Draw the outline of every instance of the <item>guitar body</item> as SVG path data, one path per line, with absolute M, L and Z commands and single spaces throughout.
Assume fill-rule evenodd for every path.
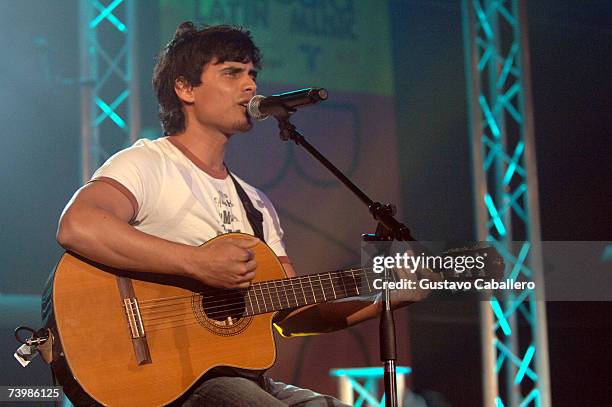
M 223 290 L 217 298 L 209 298 L 196 291 L 175 286 L 137 280 L 130 280 L 145 334 L 138 341 L 146 343 L 149 361 L 138 358 L 126 306 L 118 286 L 118 276 L 95 264 L 66 252 L 59 262 L 54 279 L 53 298 L 56 323 L 66 360 L 76 380 L 89 395 L 103 405 L 149 406 L 167 404 L 181 396 L 210 369 L 217 366 L 228 366 L 252 370 L 267 369 L 273 365 L 276 355 L 272 326 L 273 313 L 242 317 L 238 309 L 233 317 L 220 317 L 214 313 L 217 303 L 234 301 L 236 292 Z M 282 265 L 269 247 L 261 243 L 253 249 L 258 264 L 254 282 L 286 278 Z M 247 235 L 234 233 L 220 236 L 214 239 L 251 238 Z

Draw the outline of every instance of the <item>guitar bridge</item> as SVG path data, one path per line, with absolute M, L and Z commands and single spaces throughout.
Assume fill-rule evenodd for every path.
M 151 357 L 145 333 L 144 326 L 139 307 L 131 280 L 124 277 L 117 277 L 118 288 L 122 299 L 131 335 L 137 363 L 141 365 L 152 363 Z
M 125 310 L 131 333 L 132 339 L 136 339 L 145 337 L 144 327 L 138 305 L 138 302 L 136 298 L 124 298 L 124 306 Z

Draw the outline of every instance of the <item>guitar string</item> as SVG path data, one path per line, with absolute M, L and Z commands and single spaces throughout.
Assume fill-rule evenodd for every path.
M 271 301 L 272 309 L 268 310 L 267 303 L 264 307 L 264 312 L 261 311 L 261 307 L 259 307 L 257 312 L 255 312 L 255 307 L 251 306 L 251 311 L 247 311 L 245 301 L 239 303 L 225 304 L 225 309 L 217 311 L 210 311 L 206 312 L 206 316 L 213 318 L 216 316 L 221 316 L 233 313 L 242 312 L 246 311 L 253 315 L 272 312 L 277 309 L 275 301 Z M 184 301 L 183 304 L 177 304 L 183 306 L 182 309 L 166 310 L 166 312 L 174 312 L 179 311 L 179 313 L 155 317 L 151 316 L 151 313 L 142 315 L 143 322 L 155 320 L 167 320 L 160 323 L 168 323 L 170 318 L 174 318 L 178 316 L 187 315 L 193 313 L 192 309 L 185 307 L 192 301 Z M 287 301 L 287 306 L 285 307 L 284 302 L 279 296 L 278 304 L 281 308 L 291 308 L 306 305 L 309 301 L 304 304 L 297 303 L 294 305 Z M 360 295 L 357 287 L 352 287 L 354 291 L 349 290 L 343 289 L 343 295 L 348 296 Z M 326 291 L 324 288 L 320 289 L 317 287 L 317 293 L 313 293 L 312 301 L 317 302 L 322 299 L 316 297 Z M 226 308 L 231 306 L 235 308 Z M 326 295 L 322 298 L 325 299 Z M 219 308 L 220 306 L 214 307 Z
M 290 290 L 289 287 L 273 287 L 261 288 L 259 293 L 252 291 L 257 303 L 262 296 L 269 297 L 274 304 L 274 296 L 278 297 L 278 302 L 282 302 L 283 293 L 289 303 L 289 297 L 295 297 L 298 304 L 297 297 L 302 298 L 304 293 L 309 298 L 312 292 L 316 291 L 315 296 L 322 295 L 325 300 L 328 295 L 332 297 L 336 286 L 338 286 L 338 290 L 342 291 L 347 285 L 355 290 L 359 290 L 358 286 L 352 284 L 343 284 L 344 288 L 340 287 L 339 282 L 323 281 L 316 284 L 311 284 L 311 287 L 292 287 Z M 248 300 L 253 301 L 246 292 L 236 292 L 220 300 L 218 296 L 205 296 L 199 295 L 201 299 L 205 301 L 208 309 L 230 306 L 227 301 L 232 300 L 232 301 L 245 302 Z M 145 307 L 139 307 L 143 313 L 161 311 L 165 308 L 169 308 L 179 304 L 187 303 L 192 301 L 194 295 L 189 295 L 181 298 L 169 303 Z M 303 295 L 297 295 L 296 289 Z M 206 301 L 206 298 L 214 300 L 212 301 Z M 220 305 L 212 305 L 214 304 L 222 304 Z M 269 292 L 263 292 L 264 290 Z
M 375 275 L 359 269 L 349 270 L 353 273 L 349 276 L 347 271 L 325 273 L 320 275 L 314 274 L 286 279 L 271 280 L 253 283 L 248 289 L 232 290 L 226 290 L 227 294 L 219 295 L 215 295 L 209 291 L 199 292 L 205 297 L 209 297 L 221 298 L 230 296 L 234 296 L 238 293 L 245 293 L 249 290 L 253 291 L 257 289 L 261 290 L 276 289 L 292 289 L 290 290 L 300 289 L 305 285 L 320 285 L 317 281 L 312 279 L 313 276 L 319 277 L 321 282 L 329 283 L 333 279 L 341 279 L 345 280 L 356 276 L 373 276 Z M 141 308 L 145 309 L 157 305 L 156 303 L 178 299 L 186 298 L 190 298 L 192 294 L 186 295 L 139 301 Z M 152 305 L 146 305 L 152 303 Z
M 258 304 L 261 297 L 264 302 L 264 307 L 266 307 L 265 297 L 269 298 L 272 306 L 276 303 L 283 304 L 282 295 L 284 294 L 289 304 L 290 302 L 289 297 L 294 297 L 296 301 L 296 306 L 300 305 L 298 298 L 306 297 L 311 297 L 311 292 L 314 296 L 323 295 L 324 301 L 329 294 L 330 299 L 335 293 L 335 289 L 348 292 L 347 287 L 355 291 L 355 295 L 359 295 L 359 287 L 356 281 L 347 281 L 341 277 L 336 277 L 337 282 L 330 279 L 323 280 L 316 282 L 309 281 L 305 287 L 301 283 L 297 288 L 293 283 L 291 287 L 277 285 L 273 286 L 269 285 L 257 287 L 261 293 L 257 293 L 255 288 L 252 291 L 255 297 L 254 301 Z M 235 291 L 223 296 L 201 296 L 202 299 L 211 298 L 216 300 L 206 302 L 207 309 L 212 309 L 220 307 L 226 307 L 230 305 L 241 305 L 248 300 L 252 303 L 253 299 L 244 291 Z M 163 311 L 162 308 L 167 308 L 175 305 L 192 301 L 193 294 L 192 295 L 179 297 L 171 303 L 152 305 L 144 307 L 139 306 L 143 314 L 158 311 Z M 364 286 L 363 281 L 360 280 L 362 291 L 372 291 Z M 361 273 L 353 273 L 353 277 L 361 279 Z M 227 304 L 230 300 L 239 302 Z M 275 294 L 278 301 L 273 300 Z M 220 303 L 222 305 L 212 305 Z M 354 293 L 351 290 L 350 295 Z
M 187 310 L 186 308 L 191 304 L 191 300 L 175 304 L 179 308 L 159 310 L 152 310 L 146 313 L 141 313 L 142 319 L 154 320 L 158 319 L 169 318 L 180 315 L 191 313 L 191 307 Z M 271 300 L 272 309 L 268 310 L 267 303 L 263 313 L 272 312 L 278 309 L 277 304 L 282 308 L 291 308 L 305 305 L 323 300 L 328 296 L 320 297 L 326 291 L 317 287 L 312 291 L 316 291 L 313 295 L 307 294 L 307 301 L 304 305 L 298 302 L 294 305 L 289 301 L 285 301 L 278 296 L 278 301 Z M 207 316 L 211 317 L 224 315 L 228 313 L 237 312 L 247 310 L 246 300 L 238 302 L 209 307 L 205 306 L 205 312 Z M 361 294 L 356 287 L 351 287 L 353 290 L 346 290 L 342 293 L 348 297 Z M 158 314 L 165 312 L 178 312 L 174 314 L 160 315 Z M 253 305 L 250 312 L 255 313 L 255 308 Z M 330 300 L 333 292 L 329 291 Z M 211 310 L 214 308 L 223 308 L 219 310 Z M 257 311 L 261 311 L 261 306 Z M 187 311 L 189 312 L 180 312 L 182 311 Z M 288 304 L 285 306 L 285 302 Z
M 174 318 L 179 317 L 179 319 L 165 320 L 153 322 L 148 322 L 143 320 L 145 331 L 146 333 L 158 331 L 165 329 L 173 329 L 179 327 L 191 325 L 199 323 L 198 317 L 191 313 L 186 313 L 188 314 L 179 315 Z M 250 315 L 245 317 L 250 317 L 275 312 L 273 311 L 268 311 Z M 185 316 L 190 315 L 185 318 L 180 318 L 181 316 Z M 241 319 L 246 316 L 241 316 L 240 320 Z M 214 319 L 213 317 L 208 319 Z M 183 322 L 187 323 L 179 324 Z
M 194 324 L 199 323 L 198 318 L 192 312 L 188 312 L 188 313 L 172 316 L 176 319 L 168 319 L 166 318 L 160 321 L 150 322 L 151 318 L 147 321 L 143 320 L 145 327 L 145 332 L 152 332 L 159 331 L 165 329 L 173 329 L 179 327 L 186 326 Z M 239 319 L 246 317 L 249 317 L 274 312 L 274 310 L 267 311 L 261 312 L 245 315 L 241 315 Z M 206 316 L 210 319 L 214 319 L 210 315 Z M 240 310 L 243 311 L 242 307 Z M 187 316 L 184 318 L 180 317 Z
M 163 324 L 159 324 L 152 327 L 153 328 L 145 326 L 145 332 L 149 333 L 151 332 L 155 332 L 167 329 L 173 329 L 187 326 L 196 324 L 200 323 L 196 320 L 192 319 L 188 322 L 183 324 L 170 326 L 164 327 L 166 326 L 160 326 Z
M 265 303 L 265 297 L 269 297 L 274 304 L 274 294 L 280 299 L 283 293 L 287 297 L 293 296 L 297 302 L 298 293 L 300 298 L 305 295 L 310 297 L 310 292 L 316 291 L 326 299 L 329 290 L 330 298 L 337 286 L 340 291 L 346 290 L 347 286 L 356 290 L 360 290 L 357 281 L 350 282 L 350 278 L 356 279 L 364 276 L 368 277 L 366 273 L 359 272 L 349 276 L 338 276 L 321 280 L 320 282 L 310 280 L 306 282 L 291 283 L 291 287 L 281 284 L 270 285 L 269 283 L 264 286 L 259 285 L 251 290 L 257 303 L 262 296 Z M 227 301 L 232 300 L 243 301 L 247 299 L 254 301 L 249 296 L 246 291 L 233 291 L 227 294 L 218 296 L 210 295 L 201 295 L 202 299 L 210 298 L 215 300 L 207 303 L 209 309 L 215 308 L 214 304 L 222 303 L 222 306 L 228 306 Z M 187 300 L 191 301 L 193 294 L 186 296 L 179 296 L 174 299 L 172 303 L 158 304 L 143 306 L 139 305 L 140 310 L 150 312 L 158 310 L 163 307 L 171 306 L 178 301 L 181 302 Z M 360 280 L 362 290 L 369 291 L 364 285 Z M 256 293 L 258 289 L 261 293 Z
M 149 333 L 163 330 L 168 329 L 173 329 L 183 327 L 200 323 L 197 317 L 191 313 L 191 316 L 185 318 L 179 319 L 161 321 L 150 323 L 152 322 L 146 323 L 145 321 L 145 332 Z M 246 317 L 250 317 L 275 312 L 273 311 L 268 311 L 249 315 L 243 316 L 239 319 Z M 189 313 L 183 315 L 189 315 Z
M 316 296 L 309 297 L 305 303 L 298 302 L 294 304 L 290 301 L 285 302 L 284 300 L 272 301 L 269 306 L 267 304 L 256 308 L 253 304 L 249 308 L 246 303 L 241 301 L 240 303 L 227 304 L 223 307 L 215 307 L 223 309 L 215 310 L 208 309 L 203 310 L 208 317 L 212 318 L 224 316 L 230 314 L 242 314 L 246 311 L 248 315 L 255 315 L 261 313 L 266 313 L 281 309 L 298 307 L 312 303 L 320 302 L 325 299 L 320 297 L 321 291 L 317 290 Z M 183 303 L 182 306 L 171 309 L 167 309 L 161 312 L 144 314 L 140 317 L 147 321 L 172 318 L 178 316 L 193 313 L 193 308 L 187 303 Z M 343 291 L 343 296 L 349 297 L 359 295 L 359 292 L 355 289 Z
M 205 316 L 210 319 L 223 318 L 221 317 L 229 316 L 240 313 L 240 317 L 251 316 L 267 313 L 274 312 L 280 309 L 278 308 L 259 310 L 248 310 L 244 307 L 239 307 L 231 309 L 218 311 L 214 312 L 205 312 Z M 169 315 L 157 316 L 143 316 L 142 318 L 143 322 L 148 323 L 155 321 L 167 322 L 174 318 L 186 315 L 193 315 L 193 308 L 185 308 L 180 312 Z M 285 307 L 284 304 L 281 308 L 294 308 L 297 306 L 291 305 Z M 244 310 L 248 313 L 243 314 Z
M 145 332 L 147 333 L 159 331 L 167 329 L 173 329 L 200 323 L 197 317 L 191 313 L 191 315 L 185 318 L 162 321 L 152 322 L 154 323 L 143 321 L 145 328 Z M 247 317 L 271 313 L 274 311 L 268 311 L 252 315 L 248 315 Z M 242 319 L 243 317 L 239 318 Z
M 351 272 L 368 272 L 374 269 L 370 268 L 356 268 L 354 269 L 350 269 L 333 271 L 326 273 L 308 275 L 289 278 L 283 279 L 278 279 L 259 282 L 253 283 L 260 286 L 264 284 L 269 284 L 273 283 L 278 282 L 282 283 L 287 281 L 291 282 L 292 285 L 294 280 L 296 283 L 300 280 L 309 279 L 314 276 L 324 276 L 334 274 L 334 275 Z M 159 302 L 181 298 L 190 297 L 191 295 L 187 296 L 182 296 L 164 297 L 156 299 L 147 300 L 139 301 L 139 304 L 145 304 Z M 237 291 L 236 289 L 231 291 Z
M 171 322 L 162 322 L 150 324 L 145 324 L 145 332 L 148 333 L 161 331 L 167 329 L 173 329 L 187 326 L 196 324 L 200 324 L 196 317 L 192 317 L 184 319 L 180 320 L 176 320 Z M 180 323 L 177 325 L 173 325 L 171 324 Z M 184 321 L 186 323 L 179 324 Z M 166 324 L 170 324 L 171 325 L 164 326 Z M 261 315 L 266 314 L 262 313 Z M 271 312 L 266 313 L 272 313 Z
M 357 276 L 364 274 L 367 280 L 368 274 L 373 275 L 367 272 L 373 269 L 371 268 L 366 268 L 364 269 L 352 269 L 320 274 L 321 275 L 311 275 L 303 276 L 293 279 L 270 280 L 262 283 L 265 284 L 265 288 L 260 282 L 260 291 L 262 291 L 262 295 L 264 295 L 263 290 L 267 288 L 272 307 L 275 307 L 274 301 L 272 296 L 271 288 L 275 289 L 279 301 L 278 303 L 281 308 L 285 308 L 279 293 L 278 288 L 285 289 L 290 288 L 285 286 L 284 281 L 291 281 L 291 287 L 296 298 L 295 293 L 294 283 L 300 283 L 300 288 L 303 292 L 302 295 L 307 294 L 308 288 L 304 289 L 302 280 L 308 279 L 307 284 L 310 284 L 314 295 L 313 299 L 316 303 L 317 299 L 316 294 L 314 294 L 315 288 L 319 293 L 319 288 L 325 295 L 325 288 L 322 281 L 315 287 L 312 283 L 311 276 L 322 276 L 327 274 L 331 275 L 325 281 L 333 288 L 335 283 L 332 281 L 331 274 L 343 273 L 348 274 L 349 270 L 352 274 L 351 277 L 355 278 L 355 272 L 358 272 Z M 198 322 L 196 317 L 192 312 L 188 312 L 157 318 L 148 318 L 148 321 L 154 320 L 158 320 L 158 322 L 150 323 L 152 322 L 145 323 L 143 318 L 143 322 L 149 332 L 156 331 L 163 329 L 167 329 L 190 325 Z M 224 315 L 233 311 L 246 311 L 246 302 L 244 301 L 244 297 L 240 297 L 242 301 L 238 304 L 236 303 L 228 305 L 239 305 L 239 308 L 236 308 L 228 310 L 223 310 Z M 356 285 L 354 293 L 347 293 L 345 282 L 341 275 L 333 278 L 339 279 L 344 287 L 344 293 L 347 297 L 349 296 L 360 295 Z M 261 307 L 258 308 L 258 312 L 256 313 L 251 303 L 252 314 L 248 314 L 245 316 L 251 316 L 274 312 L 274 308 L 268 312 L 266 304 L 264 307 L 264 312 L 261 312 Z M 192 295 L 188 296 L 184 296 L 168 297 L 163 300 L 173 299 L 188 298 L 190 303 Z M 287 308 L 297 307 L 305 304 L 300 304 L 296 302 L 296 306 L 292 305 L 287 301 Z M 183 319 L 169 319 L 183 316 L 191 314 L 191 316 Z M 271 283 L 275 283 L 277 282 L 281 282 L 281 287 L 275 284 L 271 287 Z M 187 322 L 186 324 L 180 325 L 174 325 L 181 322 Z M 206 315 L 209 317 L 215 312 L 210 312 Z M 238 292 L 234 291 L 233 293 L 234 299 Z M 287 290 L 280 292 L 287 295 Z M 369 289 L 365 291 L 369 293 L 373 291 Z M 156 300 L 148 300 L 149 303 Z M 182 305 L 179 303 L 175 303 L 175 305 Z M 369 279 L 368 281 L 368 288 L 369 286 Z
M 329 287 L 322 285 L 312 286 L 310 291 L 314 294 L 311 298 L 307 288 L 302 290 L 303 292 L 300 298 L 305 294 L 308 298 L 304 304 L 300 304 L 297 300 L 297 296 L 293 295 L 296 300 L 296 305 L 291 304 L 287 295 L 286 294 L 287 306 L 285 306 L 281 295 L 278 291 L 278 286 L 275 288 L 279 307 L 278 309 L 275 301 L 274 301 L 271 290 L 268 294 L 272 308 L 273 309 L 268 310 L 268 305 L 264 301 L 263 312 L 261 310 L 262 307 L 258 306 L 258 311 L 255 313 L 255 308 L 251 301 L 251 312 L 247 308 L 246 300 L 240 296 L 240 301 L 237 303 L 224 304 L 220 306 L 206 307 L 208 312 L 206 312 L 207 316 L 211 318 L 223 316 L 228 314 L 247 311 L 247 316 L 273 312 L 279 309 L 297 307 L 313 303 L 320 302 L 321 298 L 316 298 L 323 293 L 323 300 L 326 301 L 326 289 L 329 291 Z M 338 287 L 344 297 L 341 298 L 354 296 L 362 294 L 368 294 L 374 291 L 370 288 L 366 289 L 362 285 L 362 292 L 360 293 L 357 286 L 348 286 L 355 291 L 349 291 L 343 281 L 341 281 L 343 288 Z M 191 311 L 171 315 L 161 316 L 154 318 L 151 316 L 156 310 L 151 310 L 150 314 L 146 314 L 149 320 L 157 320 L 191 314 Z M 224 309 L 217 311 L 211 311 L 212 308 L 219 308 L 223 307 Z M 333 289 L 334 284 L 328 279 L 327 281 Z M 172 310 L 158 310 L 161 312 L 171 312 Z M 236 308 L 226 308 L 230 306 L 239 306 Z M 184 307 L 182 310 L 173 310 L 175 311 L 185 311 Z M 168 323 L 166 322 L 162 321 L 162 323 Z
M 211 308 L 216 304 L 226 305 L 227 301 L 234 300 L 250 299 L 252 301 L 265 300 L 266 297 L 273 300 L 272 296 L 276 295 L 278 297 L 285 295 L 285 297 L 303 297 L 303 293 L 310 296 L 309 292 L 315 290 L 324 292 L 326 298 L 329 290 L 332 297 L 332 291 L 337 287 L 341 290 L 343 286 L 355 284 L 353 282 L 345 281 L 341 281 L 342 277 L 333 277 L 334 281 L 327 280 L 318 282 L 299 282 L 293 283 L 289 286 L 285 284 L 279 284 L 273 285 L 269 284 L 254 286 L 249 291 L 245 290 L 235 290 L 222 295 L 215 295 L 196 293 L 205 301 L 208 299 L 207 305 Z M 164 303 L 144 306 L 140 305 L 139 307 L 143 312 L 148 311 L 154 311 L 164 307 L 172 306 L 177 303 L 181 303 L 186 300 L 191 301 L 193 294 L 178 296 Z M 355 278 L 361 278 L 362 276 L 355 274 Z
M 282 295 L 296 298 L 296 306 L 305 305 L 298 302 L 297 297 L 311 296 L 309 292 L 316 290 L 319 294 L 323 294 L 325 300 L 331 286 L 333 292 L 337 286 L 340 291 L 346 291 L 346 287 L 364 290 L 363 294 L 371 293 L 373 289 L 369 286 L 369 277 L 375 277 L 380 274 L 371 273 L 368 269 L 343 270 L 344 275 L 322 278 L 317 282 L 309 277 L 320 275 L 303 276 L 295 279 L 271 280 L 257 283 L 249 289 L 233 290 L 226 290 L 227 294 L 219 295 L 213 295 L 208 292 L 198 293 L 202 299 L 215 299 L 207 302 L 207 309 L 229 306 L 227 301 L 231 300 L 240 301 L 234 305 L 241 304 L 248 299 L 251 303 L 250 293 L 252 293 L 257 304 L 261 298 L 264 303 L 264 308 L 267 308 L 266 297 L 274 305 L 274 294 L 282 304 Z M 181 296 L 167 297 L 163 300 L 167 303 L 160 304 L 154 303 L 150 305 L 138 307 L 145 312 L 153 312 L 162 308 L 192 300 L 193 294 Z M 356 277 L 360 279 L 365 276 L 368 287 L 366 288 L 362 279 L 357 285 Z M 152 303 L 156 299 L 139 302 L 141 303 Z M 329 274 L 337 274 L 340 272 L 330 272 Z M 284 282 L 290 281 L 290 287 Z M 222 304 L 216 307 L 211 304 Z M 352 271 L 349 277 L 347 271 Z M 362 294 L 356 291 L 357 296 Z M 350 281 L 351 277 L 354 281 Z
M 290 289 L 295 292 L 295 284 L 300 284 L 300 289 L 303 288 L 303 284 L 313 285 L 312 277 L 319 277 L 320 281 L 326 280 L 328 282 L 333 278 L 338 279 L 347 278 L 356 276 L 375 277 L 381 275 L 373 271 L 371 266 L 366 268 L 356 268 L 332 271 L 327 273 L 314 274 L 290 278 L 264 281 L 255 283 L 247 289 L 233 290 L 226 290 L 230 293 L 222 295 L 207 295 L 210 297 L 220 298 L 222 302 L 224 297 L 234 296 L 241 292 L 246 293 L 249 289 L 255 293 L 254 289 L 264 290 L 269 290 L 273 287 L 276 292 L 278 288 L 286 290 Z M 165 297 L 147 300 L 139 301 L 140 309 L 155 308 L 159 303 L 192 297 L 193 294 Z M 206 294 L 210 292 L 204 291 L 199 294 Z M 292 285 L 287 287 L 287 282 Z M 347 275 L 351 271 L 351 276 Z
M 190 319 L 195 319 L 197 318 L 191 310 L 187 312 L 170 316 L 165 316 L 161 318 L 143 318 L 143 322 L 145 325 L 145 327 L 158 325 L 162 325 L 170 323 L 176 322 L 178 318 L 187 316 Z M 238 316 L 234 317 L 241 318 L 263 314 L 274 312 L 276 310 L 265 310 L 265 312 L 261 311 Z M 209 319 L 224 319 L 229 314 L 223 313 L 216 315 L 210 313 L 205 316 Z M 243 311 L 243 309 L 239 309 L 238 311 Z

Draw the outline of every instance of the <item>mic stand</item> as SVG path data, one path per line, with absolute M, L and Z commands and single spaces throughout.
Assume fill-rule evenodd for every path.
M 315 148 L 311 145 L 289 120 L 291 114 L 296 110 L 288 108 L 284 113 L 275 115 L 280 129 L 280 137 L 283 141 L 292 140 L 306 150 L 313 156 L 346 186 L 367 206 L 370 213 L 378 223 L 376 233 L 362 235 L 363 241 L 383 241 L 390 242 L 394 240 L 405 241 L 415 241 L 408 228 L 394 218 L 396 210 L 392 204 L 382 204 L 371 199 Z M 379 329 L 380 338 L 380 354 L 384 367 L 385 403 L 386 407 L 394 407 L 398 406 L 395 361 L 397 360 L 395 334 L 395 328 L 389 288 L 385 285 Z M 389 280 L 389 270 L 385 269 L 385 281 Z

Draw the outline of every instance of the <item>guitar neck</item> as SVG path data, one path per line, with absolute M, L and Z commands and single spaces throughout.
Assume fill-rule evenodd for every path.
M 351 297 L 367 295 L 379 290 L 374 288 L 374 280 L 384 278 L 383 274 L 374 272 L 371 268 L 354 268 L 342 270 L 277 280 L 270 280 L 252 284 L 244 293 L 245 308 L 247 315 L 254 315 L 272 312 Z M 478 269 L 471 268 L 458 272 L 453 269 L 447 270 L 443 268 L 434 269 L 422 268 L 422 270 L 436 273 L 441 280 L 458 280 L 465 281 L 488 276 L 499 277 L 498 273 L 503 273 L 504 261 L 492 247 L 477 247 L 457 250 L 441 253 L 446 258 L 465 257 L 466 255 L 479 256 L 485 261 L 482 268 Z M 389 277 L 390 281 L 399 281 L 398 275 L 391 268 Z
M 359 268 L 349 269 L 283 279 L 253 283 L 245 293 L 245 306 L 247 315 L 255 315 L 330 301 L 351 297 L 370 294 L 374 291 L 373 280 L 377 275 L 370 270 Z

